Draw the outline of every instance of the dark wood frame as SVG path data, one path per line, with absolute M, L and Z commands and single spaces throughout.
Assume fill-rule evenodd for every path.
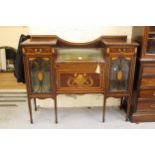
M 34 45 L 29 45 L 27 46 L 23 46 L 23 50 L 24 54 L 23 58 L 25 74 L 26 85 L 27 91 L 28 103 L 30 118 L 30 122 L 33 123 L 32 110 L 31 103 L 31 99 L 34 99 L 35 111 L 37 111 L 36 100 L 36 98 L 44 99 L 47 98 L 53 98 L 54 100 L 55 119 L 55 123 L 58 123 L 57 116 L 57 105 L 56 90 L 55 75 L 54 58 L 54 49 L 52 47 L 41 45 L 43 46 L 37 46 L 38 45 L 33 46 Z M 33 93 L 31 90 L 31 80 L 30 75 L 29 62 L 29 58 L 36 58 L 38 57 L 45 58 L 49 58 L 51 61 L 50 72 L 53 76 L 53 79 L 49 81 L 51 81 L 51 85 L 52 91 L 49 93 Z M 45 53 L 36 53 L 31 49 L 36 49 L 36 46 L 40 49 L 49 48 L 49 49 L 50 50 Z M 30 48 L 31 50 L 27 50 Z
M 135 63 L 136 57 L 137 48 L 136 46 L 138 45 L 132 45 L 132 44 L 129 46 L 121 46 L 123 45 L 115 46 L 111 46 L 107 47 L 106 52 L 107 53 L 106 60 L 107 60 L 106 67 L 106 72 L 105 76 L 106 82 L 105 80 L 106 85 L 104 97 L 103 108 L 103 122 L 105 121 L 105 117 L 106 103 L 106 99 L 109 97 L 121 98 L 121 100 L 123 96 L 124 97 L 128 98 L 127 105 L 126 121 L 128 121 L 130 116 L 131 103 L 132 99 L 133 80 L 134 78 Z M 113 56 L 118 57 L 129 57 L 131 62 L 130 67 L 128 85 L 128 90 L 126 91 L 111 92 L 109 89 L 109 78 L 111 62 L 111 59 Z M 127 51 L 129 52 L 122 52 L 122 50 Z M 114 49 L 116 50 L 111 50 Z M 121 101 L 122 103 L 122 100 Z
M 141 54 L 141 58 L 155 58 L 155 54 L 151 54 L 147 52 L 148 41 L 147 37 L 148 39 L 149 30 L 150 32 L 150 28 L 151 27 L 148 26 L 144 27 L 144 35 L 142 43 L 142 49 Z

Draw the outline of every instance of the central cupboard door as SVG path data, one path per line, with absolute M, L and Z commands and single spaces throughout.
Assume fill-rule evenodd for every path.
M 104 90 L 104 64 L 100 63 L 101 64 L 93 63 L 81 63 L 75 62 L 77 63 L 60 63 L 56 65 L 57 67 L 56 71 L 57 73 L 57 91 L 60 93 L 88 93 L 90 92 L 95 93 L 101 92 L 101 94 Z

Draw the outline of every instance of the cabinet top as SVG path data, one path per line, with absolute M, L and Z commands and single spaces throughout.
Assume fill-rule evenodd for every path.
M 99 37 L 101 38 L 102 45 L 103 44 L 106 46 L 139 46 L 139 43 L 135 42 L 134 42 L 130 39 L 128 39 L 126 35 L 111 36 L 110 35 L 108 36 L 103 36 Z
M 127 36 L 123 35 L 115 36 L 101 36 L 98 38 L 92 41 L 83 43 L 75 43 L 64 40 L 61 38 L 55 35 L 31 35 L 30 38 L 22 43 L 21 44 L 22 46 L 33 45 L 44 45 L 60 47 L 80 47 L 85 48 L 83 47 L 89 48 L 87 47 L 94 48 L 99 48 L 107 46 L 138 46 L 139 44 L 135 42 L 130 42 L 132 41 L 127 40 Z
M 103 39 L 102 41 L 104 45 L 105 43 L 105 46 L 137 46 L 140 45 L 136 42 L 133 42 L 130 40 L 121 41 L 119 40 L 107 41 Z
M 32 35 L 31 34 L 30 39 L 27 40 L 20 44 L 23 46 L 30 45 L 51 45 L 52 46 L 57 44 L 57 40 L 56 36 L 52 35 Z

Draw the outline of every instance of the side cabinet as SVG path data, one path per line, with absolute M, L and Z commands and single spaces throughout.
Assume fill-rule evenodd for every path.
M 30 115 L 30 120 L 32 124 L 33 122 L 32 114 L 31 101 L 32 97 L 34 100 L 35 106 L 35 110 L 37 110 L 36 103 L 36 98 L 42 98 L 40 99 L 49 98 L 53 98 L 55 102 L 55 114 L 56 120 L 55 120 L 57 123 L 56 100 L 56 93 L 55 81 L 54 74 L 55 76 L 54 63 L 54 50 L 52 47 L 48 46 L 23 46 L 23 55 L 24 55 L 23 59 L 24 63 L 25 75 L 27 89 L 28 103 Z
M 119 46 L 113 46 L 107 47 L 106 58 L 107 63 L 106 64 L 106 75 L 105 73 L 106 85 L 105 94 L 103 108 L 103 121 L 105 120 L 105 116 L 106 98 L 109 97 L 113 97 L 120 98 L 124 97 L 128 99 L 127 104 L 127 109 L 126 120 L 128 120 L 130 111 L 132 94 L 133 84 L 134 75 L 137 47 L 133 45 L 123 46 Z
M 106 88 L 107 95 L 114 96 L 119 96 L 123 95 L 123 94 L 128 96 L 132 91 L 133 79 L 134 74 L 135 56 L 135 49 L 133 48 L 128 49 L 126 48 L 110 48 L 106 50 L 108 50 L 107 57 L 107 62 L 108 60 L 107 67 L 107 73 L 109 73 L 105 76 L 107 76 L 106 80 L 107 86 L 107 90 Z

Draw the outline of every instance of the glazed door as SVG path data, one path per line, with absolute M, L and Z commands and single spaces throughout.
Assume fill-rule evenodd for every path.
M 155 58 L 155 26 L 149 26 L 145 27 L 144 37 L 143 44 L 142 57 L 151 58 Z
M 133 61 L 132 56 L 126 56 L 116 55 L 112 55 L 108 58 L 110 59 L 109 63 L 108 72 L 109 70 L 108 81 L 108 91 L 111 92 L 128 92 L 130 88 L 131 82 L 131 75 L 132 59 Z
M 30 94 L 48 94 L 52 92 L 53 90 L 53 84 L 52 79 L 53 81 L 53 77 L 52 66 L 53 68 L 52 61 L 52 57 L 48 56 L 31 56 L 27 55 L 25 60 L 25 64 L 27 73 L 26 76 L 28 87 Z

